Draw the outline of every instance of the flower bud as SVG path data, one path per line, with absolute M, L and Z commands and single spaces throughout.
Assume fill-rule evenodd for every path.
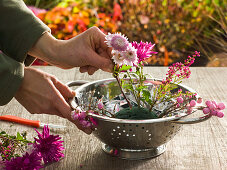
M 224 113 L 219 111 L 220 112 L 217 112 L 216 116 L 220 118 L 222 118 L 224 115 Z
M 225 109 L 225 104 L 223 103 L 219 103 L 217 107 L 221 110 Z
M 183 103 L 183 98 L 181 97 L 177 97 L 177 102 L 179 103 Z
M 102 110 L 104 107 L 103 103 L 99 102 L 98 105 L 98 109 Z
M 190 102 L 190 106 L 193 107 L 197 106 L 196 105 L 196 101 L 195 100 L 191 100 Z
M 83 119 L 87 116 L 85 111 L 84 111 L 80 113 L 80 118 Z
M 208 107 L 213 103 L 211 101 L 206 101 L 205 103 Z
M 197 101 L 197 103 L 200 103 L 198 104 L 202 103 L 202 98 L 199 97 Z
M 203 113 L 205 114 L 209 114 L 210 110 L 207 106 L 206 108 L 203 109 Z

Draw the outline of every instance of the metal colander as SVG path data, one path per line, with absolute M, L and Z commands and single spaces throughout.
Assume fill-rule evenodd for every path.
M 211 116 L 207 115 L 202 117 L 189 119 L 181 119 L 188 114 L 180 113 L 173 116 L 165 118 L 144 120 L 130 120 L 111 118 L 104 116 L 97 115 L 93 114 L 88 115 L 92 117 L 97 121 L 97 126 L 93 133 L 102 143 L 102 149 L 107 153 L 120 158 L 127 159 L 135 160 L 148 158 L 157 156 L 163 153 L 166 149 L 166 144 L 180 131 L 182 124 L 188 124 L 197 123 L 208 119 Z M 121 92 L 115 79 L 106 79 L 87 83 L 84 81 L 76 81 L 68 83 L 69 87 L 75 86 L 82 85 L 75 90 L 76 94 L 76 97 L 70 101 L 72 108 L 76 109 L 79 105 L 89 103 L 88 99 L 91 91 L 93 91 L 94 97 L 100 98 L 102 95 L 105 100 L 110 100 L 121 93 Z M 183 85 L 178 85 L 178 88 L 175 90 L 182 89 L 183 91 L 187 91 L 196 92 L 190 88 Z M 146 82 L 148 86 L 156 82 L 153 80 L 147 80 Z

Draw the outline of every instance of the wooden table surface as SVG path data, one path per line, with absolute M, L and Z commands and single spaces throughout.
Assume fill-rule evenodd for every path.
M 66 157 L 59 162 L 54 163 L 46 167 L 45 169 L 62 169 L 67 170 L 71 169 L 96 170 L 122 170 L 120 169 L 127 170 L 173 169 L 180 170 L 185 169 L 212 170 L 227 169 L 227 111 L 225 117 L 221 119 L 214 117 L 203 123 L 191 125 L 184 125 L 181 131 L 175 136 L 173 140 L 168 143 L 165 153 L 155 158 L 151 159 L 136 161 L 123 160 L 107 155 L 102 151 L 100 142 L 92 135 L 87 135 L 80 131 L 70 122 L 56 116 L 42 115 L 30 115 L 17 101 L 13 99 L 8 105 L 0 107 L 0 114 L 3 115 L 10 114 L 34 120 L 39 120 L 44 123 L 51 123 L 64 125 L 68 127 L 61 130 L 53 130 L 50 132 L 58 134 L 63 137 L 65 150 L 64 153 Z M 227 67 L 217 68 L 211 68 L 199 67 L 197 68 L 192 68 L 192 73 L 190 79 L 183 82 L 186 85 L 193 88 L 205 99 L 215 100 L 218 102 L 224 102 L 227 106 Z M 107 78 L 112 78 L 111 74 L 99 71 L 93 75 L 81 74 L 78 69 L 64 70 L 51 66 L 49 67 L 34 67 L 52 74 L 65 83 L 74 80 L 85 80 L 92 81 Z M 29 140 L 30 139 L 37 134 L 36 133 L 33 128 L 26 126 L 0 121 L 0 129 L 15 135 L 16 131 L 27 131 Z M 145 72 L 153 75 L 153 77 L 160 78 L 164 78 L 167 68 L 165 67 L 146 67 Z

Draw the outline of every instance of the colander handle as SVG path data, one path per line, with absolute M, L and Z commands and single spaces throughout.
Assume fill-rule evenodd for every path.
M 171 121 L 172 123 L 183 124 L 193 124 L 202 122 L 207 120 L 213 116 L 209 114 L 207 115 L 195 118 L 184 118 L 177 120 Z
M 69 87 L 78 86 L 88 83 L 88 81 L 82 80 L 78 80 L 76 81 L 72 81 L 65 84 Z M 72 108 L 72 109 L 76 110 L 77 109 L 81 109 L 79 108 L 78 107 L 78 100 L 76 96 L 73 98 L 69 99 L 69 103 Z

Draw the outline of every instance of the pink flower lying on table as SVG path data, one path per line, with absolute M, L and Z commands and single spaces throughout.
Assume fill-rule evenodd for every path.
M 34 147 L 35 151 L 39 153 L 42 157 L 45 164 L 48 163 L 56 161 L 56 162 L 60 160 L 60 158 L 64 157 L 64 154 L 60 151 L 64 150 L 63 145 L 62 146 L 63 141 L 58 141 L 62 138 L 58 136 L 60 135 L 51 135 L 49 134 L 49 130 L 48 126 L 44 126 L 42 134 L 40 133 L 35 129 L 38 134 L 38 140 L 36 137 L 35 140 Z

